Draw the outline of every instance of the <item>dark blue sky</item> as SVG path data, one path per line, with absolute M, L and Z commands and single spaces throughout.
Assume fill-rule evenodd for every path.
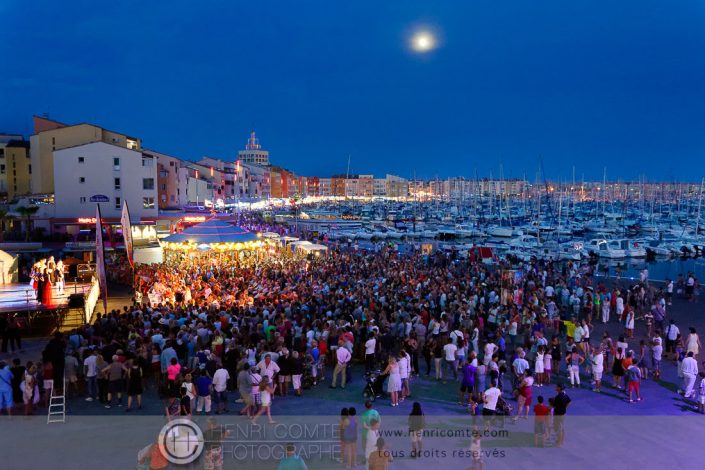
M 52 118 L 70 123 L 88 122 L 141 137 L 146 147 L 194 160 L 203 155 L 233 158 L 254 126 L 274 161 L 306 176 L 346 172 L 347 155 L 351 154 L 351 172 L 427 177 L 462 175 L 498 176 L 501 163 L 506 177 L 535 178 L 541 154 L 548 179 L 570 178 L 573 164 L 578 178 L 601 179 L 605 165 L 610 179 L 636 179 L 641 174 L 652 180 L 699 179 L 705 172 L 705 3 L 701 0 L 592 0 L 338 1 L 273 0 L 267 1 L 146 1 L 1 0 L 0 131 L 31 133 L 31 115 L 49 112 Z M 425 55 L 411 53 L 407 41 L 416 28 L 429 28 L 438 34 L 440 47 Z

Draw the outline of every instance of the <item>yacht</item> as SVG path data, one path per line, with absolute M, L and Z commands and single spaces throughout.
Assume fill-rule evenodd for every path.
M 644 247 L 647 254 L 651 253 L 655 256 L 672 256 L 673 254 L 677 254 L 677 250 L 668 244 L 656 239 L 647 239 L 642 241 Z
M 617 259 L 626 258 L 626 252 L 622 249 L 613 247 L 607 239 L 592 239 L 584 246 L 583 250 L 589 255 L 593 254 L 602 258 Z
M 525 249 L 529 250 L 538 248 L 542 245 L 536 236 L 530 235 L 522 235 L 517 238 L 510 241 L 508 244 L 511 248 Z
M 614 249 L 619 250 L 623 250 L 626 256 L 632 258 L 640 258 L 646 256 L 646 250 L 639 242 L 627 239 L 617 239 L 609 241 L 609 246 Z

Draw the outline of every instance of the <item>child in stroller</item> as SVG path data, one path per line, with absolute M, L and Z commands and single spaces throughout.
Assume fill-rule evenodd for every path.
M 365 373 L 366 384 L 363 390 L 363 398 L 373 401 L 377 398 L 382 398 L 386 397 L 386 393 L 384 391 L 384 383 L 390 374 L 381 374 L 380 370 Z

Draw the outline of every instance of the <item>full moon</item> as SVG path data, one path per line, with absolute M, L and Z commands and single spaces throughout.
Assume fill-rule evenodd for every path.
M 429 51 L 434 48 L 435 44 L 435 39 L 431 33 L 425 32 L 417 32 L 412 38 L 412 47 L 415 51 L 420 52 L 425 52 Z

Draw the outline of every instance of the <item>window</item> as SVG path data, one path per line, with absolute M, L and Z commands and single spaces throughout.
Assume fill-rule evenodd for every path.
M 146 190 L 154 190 L 154 179 L 152 178 L 144 178 L 143 181 L 143 189 Z
M 143 205 L 144 209 L 154 209 L 154 198 L 152 197 L 143 197 Z
M 155 160 L 151 157 L 143 157 L 142 160 L 142 166 L 145 167 L 152 167 L 153 165 L 153 160 Z
M 159 175 L 161 178 L 165 178 L 168 177 L 168 171 L 166 170 L 161 170 L 159 174 Z
M 114 178 L 114 189 L 117 191 L 121 190 L 121 178 Z
M 171 202 L 174 202 L 175 200 L 175 196 L 172 194 L 170 197 Z
M 119 197 L 115 197 L 115 209 L 118 209 L 118 211 L 121 207 L 121 198 Z
M 170 166 L 173 167 L 175 166 L 175 162 L 174 161 L 170 161 Z
M 165 194 L 162 194 L 161 196 L 161 200 L 162 202 L 166 202 L 166 198 L 167 199 Z
M 80 164 L 84 164 L 85 162 L 85 157 L 78 157 L 78 163 Z
M 85 177 L 79 177 L 79 183 L 85 183 L 86 180 Z
M 120 158 L 114 156 L 113 161 L 114 170 L 120 170 Z
M 32 172 L 32 166 L 30 163 L 28 166 L 28 172 L 31 176 Z
M 80 202 L 81 204 L 85 204 L 86 202 L 86 197 L 80 197 Z
M 166 191 L 166 184 L 162 184 L 162 191 Z
M 4 148 L 0 148 L 0 158 L 4 158 L 5 154 L 5 152 Z
M 1 164 L 0 167 L 0 174 L 5 174 L 6 172 L 6 168 L 4 164 Z

